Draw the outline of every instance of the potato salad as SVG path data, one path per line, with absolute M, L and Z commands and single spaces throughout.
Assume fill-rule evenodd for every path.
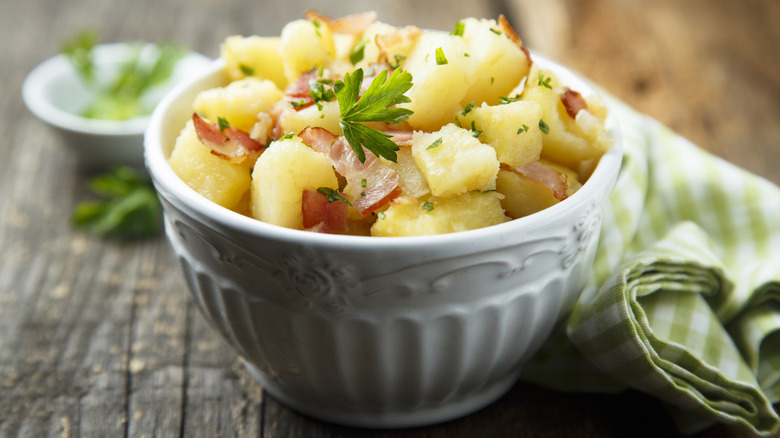
M 287 23 L 279 36 L 229 36 L 220 47 L 229 83 L 199 93 L 193 103 L 193 114 L 180 133 L 168 161 L 173 170 L 192 189 L 220 206 L 270 224 L 312 232 L 374 236 L 408 236 L 450 233 L 495 225 L 529 215 L 565 200 L 580 188 L 612 141 L 605 127 L 606 107 L 594 96 L 585 97 L 562 84 L 554 73 L 538 66 L 504 16 L 494 19 L 467 18 L 454 23 L 451 31 L 424 30 L 413 26 L 400 27 L 379 21 L 375 13 L 362 13 L 334 19 L 311 11 L 304 18 Z

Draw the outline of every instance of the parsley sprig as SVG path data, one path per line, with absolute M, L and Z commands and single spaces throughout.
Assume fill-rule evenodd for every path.
M 168 44 L 157 44 L 152 52 L 144 51 L 144 46 L 140 43 L 130 43 L 130 54 L 122 64 L 115 76 L 108 78 L 98 78 L 94 49 L 98 42 L 98 35 L 93 30 L 86 30 L 66 41 L 60 46 L 61 51 L 74 67 L 87 86 L 93 90 L 94 96 L 87 106 L 80 114 L 86 118 L 110 120 L 124 120 L 141 115 L 150 114 L 153 109 L 143 98 L 148 91 L 166 82 L 172 74 L 176 64 L 186 53 L 183 48 Z
M 395 162 L 397 158 L 396 151 L 400 148 L 389 138 L 392 136 L 362 124 L 366 122 L 382 122 L 397 123 L 408 119 L 413 112 L 408 109 L 395 107 L 395 105 L 412 101 L 404 93 L 412 87 L 412 74 L 397 68 L 388 78 L 387 70 L 382 70 L 361 97 L 360 90 L 364 74 L 361 67 L 351 74 L 347 73 L 343 81 L 335 81 L 334 90 L 340 107 L 340 125 L 346 139 L 361 162 L 365 162 L 365 154 L 363 147 L 376 155 Z
M 90 191 L 102 199 L 91 201 L 84 201 L 76 205 L 71 216 L 72 224 L 77 228 L 99 236 L 110 236 L 128 239 L 150 237 L 159 233 L 161 229 L 161 208 L 155 192 L 148 178 L 135 169 L 123 166 L 106 173 L 94 176 L 87 181 Z

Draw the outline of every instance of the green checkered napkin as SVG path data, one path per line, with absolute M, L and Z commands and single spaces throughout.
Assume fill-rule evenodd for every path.
M 771 403 L 780 400 L 780 187 L 703 151 L 650 118 L 609 97 L 608 104 L 621 123 L 625 155 L 617 184 L 605 214 L 595 263 L 593 284 L 584 291 L 567 320 L 524 371 L 524 380 L 566 390 L 593 391 L 618 391 L 628 387 L 642 391 L 667 403 L 682 432 L 693 433 L 719 421 L 763 435 L 778 431 L 780 421 Z

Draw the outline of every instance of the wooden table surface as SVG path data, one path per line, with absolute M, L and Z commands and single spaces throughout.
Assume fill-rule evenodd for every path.
M 3 0 L 0 4 L 0 28 L 5 33 L 0 70 L 0 436 L 33 436 L 452 437 L 574 437 L 675 436 L 672 421 L 661 405 L 643 394 L 628 392 L 617 395 L 561 393 L 522 383 L 493 405 L 473 415 L 441 425 L 411 430 L 367 431 L 326 424 L 296 414 L 266 395 L 241 367 L 237 357 L 204 322 L 185 289 L 166 241 L 162 237 L 136 242 L 99 239 L 71 229 L 68 218 L 75 203 L 85 198 L 84 174 L 54 134 L 24 108 L 20 91 L 24 76 L 36 65 L 57 52 L 60 41 L 87 27 L 97 29 L 105 42 L 133 40 L 172 41 L 215 58 L 225 37 L 234 34 L 278 35 L 283 24 L 313 8 L 332 16 L 374 9 L 386 23 L 450 30 L 457 19 L 469 16 L 495 17 L 504 12 L 530 47 L 583 73 L 626 102 L 654 116 L 708 150 L 779 184 L 780 146 L 780 3 L 775 0 L 559 0 L 543 2 L 520 0 L 402 0 L 372 1 L 337 0 L 268 2 L 243 0 Z M 701 436 L 728 436 L 730 430 L 717 426 Z

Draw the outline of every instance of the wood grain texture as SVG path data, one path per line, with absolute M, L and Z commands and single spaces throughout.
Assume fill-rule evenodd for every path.
M 739 3 L 722 0 L 589 0 L 417 1 L 293 0 L 261 4 L 247 0 L 208 1 L 204 0 L 30 0 L 0 2 L 0 26 L 14 41 L 3 45 L 0 67 L 0 229 L 0 437 L 76 436 L 311 437 L 625 437 L 641 425 L 641 436 L 675 436 L 673 423 L 660 404 L 641 394 L 567 394 L 520 383 L 495 404 L 468 417 L 436 426 L 407 430 L 361 430 L 332 425 L 301 416 L 267 396 L 243 368 L 238 358 L 206 323 L 188 295 L 166 241 L 162 237 L 133 243 L 99 239 L 74 231 L 67 220 L 75 202 L 85 198 L 84 174 L 56 136 L 24 108 L 19 91 L 25 75 L 36 65 L 57 52 L 59 42 L 85 27 L 95 28 L 106 42 L 132 40 L 173 41 L 215 58 L 225 37 L 235 34 L 278 35 L 283 25 L 311 7 L 335 16 L 374 8 L 386 22 L 449 30 L 459 17 L 508 15 L 530 47 L 580 71 L 626 102 L 666 123 L 711 152 L 779 183 L 774 163 L 780 161 L 780 57 L 776 56 L 780 40 L 780 3 L 773 0 L 747 0 Z M 731 436 L 729 430 L 719 426 L 701 434 L 708 437 Z

